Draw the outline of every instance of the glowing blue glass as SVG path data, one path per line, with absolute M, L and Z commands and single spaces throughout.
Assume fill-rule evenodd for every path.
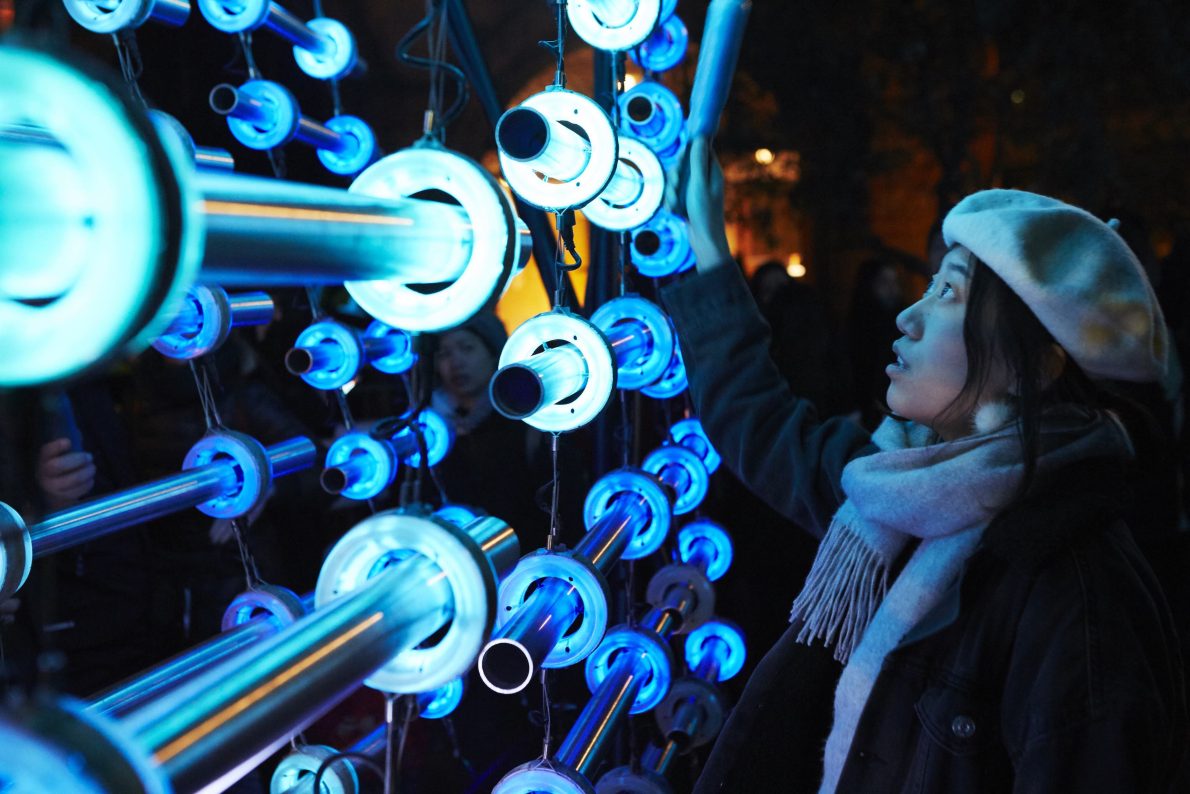
M 68 13 L 81 26 L 93 32 L 107 34 L 139 27 L 149 20 L 174 27 L 182 26 L 188 18 L 191 9 L 188 0 L 63 0 Z
M 447 503 L 434 512 L 434 514 L 461 527 L 465 526 L 483 514 L 483 513 L 469 506 L 457 503 Z
M 654 384 L 642 388 L 642 393 L 654 399 L 667 399 L 675 397 L 685 391 L 688 385 L 687 377 L 684 362 L 682 358 L 679 344 L 675 343 L 674 356 L 661 379 Z
M 671 15 L 638 48 L 628 51 L 633 60 L 645 70 L 655 72 L 664 72 L 680 64 L 685 58 L 689 42 L 688 31 L 680 17 L 676 13 Z
M 345 26 L 334 20 L 326 18 L 316 18 L 307 23 L 271 0 L 245 0 L 231 4 L 223 0 L 197 0 L 201 13 L 213 27 L 227 33 L 247 32 L 263 27 L 275 33 L 294 45 L 294 56 L 300 68 L 309 75 L 318 79 L 337 79 L 357 71 L 358 57 L 354 38 Z
M 426 446 L 429 467 L 436 466 L 445 458 L 453 445 L 454 435 L 453 429 L 441 414 L 431 408 L 426 407 L 419 415 L 416 423 Z M 411 467 L 421 467 L 421 456 L 414 430 L 407 427 L 391 439 L 401 460 Z
M 675 164 L 685 138 L 685 119 L 680 101 L 674 93 L 658 82 L 645 80 L 623 93 L 619 99 L 621 128 L 638 138 L 650 148 L 667 168 Z
M 694 453 L 682 446 L 668 444 L 653 451 L 646 458 L 643 464 L 645 470 L 654 474 L 674 488 L 676 495 L 673 511 L 676 516 L 690 512 L 699 506 L 705 497 L 709 487 L 709 476 L 705 467 Z
M 678 534 L 679 558 L 685 563 L 699 566 L 711 581 L 716 581 L 724 575 L 730 567 L 733 559 L 733 546 L 729 534 L 718 524 L 708 519 L 698 519 L 686 525 Z
M 460 704 L 464 694 L 464 682 L 462 678 L 456 678 L 444 686 L 429 692 L 417 694 L 418 710 L 419 716 L 426 719 L 440 719 L 450 715 Z
M 181 305 L 166 329 L 153 343 L 153 347 L 167 357 L 182 360 L 189 360 L 212 352 L 222 346 L 232 328 L 268 324 L 273 318 L 274 306 L 270 296 L 261 292 L 229 295 L 219 287 L 198 285 L 188 289 Z
M 366 500 L 374 498 L 392 483 L 397 472 L 397 459 L 391 443 L 370 437 L 367 433 L 351 432 L 338 437 L 327 452 L 324 472 L 322 477 L 323 487 L 329 491 L 354 500 Z
M 212 109 L 227 117 L 229 129 L 240 143 L 250 148 L 264 150 L 275 148 L 289 142 L 296 136 L 301 116 L 297 100 L 286 88 L 275 82 L 263 80 L 249 80 L 238 88 L 228 84 L 221 84 L 212 89 L 209 99 Z
M 493 789 L 491 794 L 590 794 L 591 790 L 590 783 L 579 774 L 557 765 L 551 761 L 544 761 L 539 759 L 513 769 L 501 779 Z
M 655 478 L 638 469 L 626 468 L 612 471 L 600 478 L 588 493 L 584 505 L 584 520 L 587 527 L 592 529 L 612 507 L 620 497 L 637 495 L 644 497 L 647 508 L 647 518 L 637 529 L 620 556 L 624 559 L 631 560 L 646 557 L 660 548 L 670 530 L 672 517 L 670 500 Z
M 687 636 L 685 647 L 685 655 L 687 667 L 695 672 L 706 663 L 710 663 L 715 672 L 715 679 L 712 683 L 725 681 L 730 679 L 740 672 L 746 659 L 746 649 L 743 633 L 737 625 L 718 619 L 705 623 Z
M 698 455 L 709 473 L 713 474 L 718 468 L 721 462 L 721 458 L 710 442 L 698 418 L 691 417 L 679 421 L 670 427 L 670 435 L 674 442 L 686 447 Z
M 636 229 L 633 233 L 630 255 L 633 264 L 642 275 L 651 278 L 659 278 L 675 274 L 693 268 L 694 258 L 685 221 L 664 209 L 660 209 L 651 220 Z
M 631 658 L 630 674 L 643 681 L 628 711 L 635 715 L 655 708 L 668 693 L 672 680 L 672 660 L 667 646 L 657 635 L 641 629 L 620 625 L 609 631 L 597 650 L 586 661 L 585 674 L 588 687 L 594 694 L 606 683 L 618 657 L 624 654 Z M 560 750 L 559 757 L 564 757 Z
M 406 331 L 389 326 L 379 321 L 373 321 L 364 332 L 365 339 L 387 339 L 391 352 L 370 359 L 371 365 L 378 370 L 387 374 L 399 374 L 410 370 L 418 359 L 414 350 L 412 338 Z
M 286 356 L 286 366 L 291 373 L 298 374 L 308 384 L 320 390 L 332 390 L 341 388 L 357 376 L 365 360 L 365 351 L 359 333 L 353 329 L 331 320 L 323 320 L 310 325 L 299 334 L 294 347 Z

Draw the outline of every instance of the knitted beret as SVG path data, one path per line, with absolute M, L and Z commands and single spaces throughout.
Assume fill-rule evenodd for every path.
M 989 190 L 972 194 L 957 204 L 944 219 L 942 231 L 947 245 L 962 244 L 996 273 L 1019 296 L 1072 359 L 1091 377 L 1141 382 L 1159 380 L 1166 374 L 1169 341 L 1162 313 L 1140 263 L 1121 237 L 1109 226 L 1086 211 L 1045 196 L 1014 190 Z
M 489 310 L 482 310 L 454 330 L 469 332 L 478 338 L 497 361 L 509 336 L 502 322 L 497 315 Z

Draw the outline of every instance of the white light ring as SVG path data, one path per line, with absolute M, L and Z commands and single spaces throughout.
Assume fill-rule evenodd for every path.
M 715 612 L 715 591 L 713 585 L 699 569 L 691 565 L 679 564 L 670 564 L 657 571 L 648 584 L 645 597 L 649 603 L 655 606 L 663 602 L 666 594 L 672 587 L 688 587 L 693 592 L 695 603 L 693 608 L 682 623 L 674 633 L 679 635 L 691 632 L 714 618 Z
M 661 206 L 665 191 L 665 172 L 656 154 L 643 142 L 622 134 L 620 138 L 620 149 L 619 160 L 628 162 L 640 172 L 642 179 L 642 191 L 635 201 L 625 206 L 611 205 L 600 196 L 584 206 L 582 211 L 591 223 L 610 231 L 626 231 L 637 227 L 649 221 Z
M 569 122 L 581 127 L 587 135 L 590 146 L 590 155 L 586 165 L 577 177 L 565 183 L 550 183 L 543 180 L 531 166 L 500 153 L 499 158 L 501 169 L 512 191 L 525 202 L 544 211 L 553 212 L 582 207 L 601 193 L 610 181 L 618 160 L 618 138 L 606 112 L 593 100 L 576 92 L 559 88 L 552 88 L 529 97 L 520 105 L 537 111 L 550 120 Z
M 673 444 L 666 444 L 649 453 L 642 465 L 645 471 L 660 477 L 663 469 L 670 465 L 677 465 L 686 472 L 690 483 L 685 490 L 676 494 L 673 510 L 675 515 L 683 515 L 696 509 L 704 500 L 709 489 L 709 475 L 700 458 L 693 452 L 685 447 Z
M 183 463 L 183 470 L 193 469 L 220 460 L 232 460 L 239 473 L 239 486 L 234 490 L 217 496 L 196 506 L 199 511 L 214 518 L 236 518 L 247 514 L 264 503 L 267 498 L 272 476 L 272 464 L 267 452 L 260 442 L 245 434 L 228 430 L 213 430 L 198 441 L 188 452 Z
M 607 629 L 608 617 L 609 587 L 604 576 L 587 561 L 568 552 L 559 554 L 540 549 L 537 553 L 524 557 L 501 583 L 499 590 L 499 607 L 497 611 L 497 625 L 503 625 L 513 619 L 522 607 L 532 585 L 545 578 L 556 578 L 572 584 L 579 600 L 582 618 L 581 625 L 571 634 L 563 636 L 542 662 L 543 668 L 560 668 L 570 666 L 584 659 L 598 647 Z M 502 691 L 492 686 L 485 678 L 485 683 L 496 691 Z
M 226 609 L 221 622 L 221 630 L 225 632 L 249 622 L 263 611 L 282 626 L 288 626 L 307 613 L 302 601 L 293 591 L 281 586 L 261 584 L 236 596 Z
M 391 444 L 371 437 L 364 433 L 354 432 L 345 434 L 336 440 L 327 451 L 324 468 L 341 466 L 359 454 L 367 455 L 375 463 L 375 470 L 372 476 L 352 484 L 340 491 L 340 495 L 346 498 L 361 501 L 376 497 L 395 480 L 398 468 L 398 464 Z
M 151 16 L 156 0 L 117 0 L 115 9 L 105 10 L 96 0 L 64 0 L 64 4 L 69 15 L 83 28 L 96 33 L 109 34 L 128 29 L 135 29 L 144 24 Z
M 562 340 L 574 346 L 586 362 L 588 373 L 586 385 L 574 400 L 568 403 L 545 406 L 522 420 L 542 432 L 565 432 L 584 426 L 596 417 L 605 407 L 616 384 L 616 374 L 611 347 L 603 333 L 593 324 L 561 308 L 534 316 L 515 330 L 504 346 L 498 364 L 498 369 L 528 359 L 543 343 L 555 340 Z
M 325 745 L 314 745 L 300 744 L 279 762 L 270 780 L 269 794 L 280 794 L 300 790 L 303 783 L 309 788 L 312 784 L 314 777 L 325 761 L 338 753 L 335 749 Z M 320 794 L 358 794 L 358 777 L 349 759 L 342 759 L 327 766 L 322 776 Z
M 298 46 L 293 46 L 295 60 L 300 69 L 312 78 L 327 80 L 343 78 L 350 74 L 357 67 L 358 55 L 356 42 L 349 29 L 339 21 L 329 18 L 319 17 L 306 22 L 307 27 L 329 38 L 333 44 L 329 54 L 319 54 Z
M 433 516 L 390 510 L 367 518 L 341 538 L 324 561 L 315 590 L 315 603 L 318 608 L 363 585 L 376 564 L 392 553 L 420 554 L 441 567 L 452 590 L 454 601 L 454 615 L 449 629 L 438 643 L 428 648 L 413 648 L 402 652 L 366 680 L 365 685 L 388 693 L 410 693 L 435 689 L 466 673 L 475 661 L 494 623 L 497 592 L 496 574 L 482 549 L 464 530 L 450 522 Z
M 30 572 L 33 555 L 30 535 L 26 525 L 19 513 L 7 504 L 0 502 L 0 601 L 4 601 L 18 590 L 27 579 Z
M 168 321 L 156 316 L 163 305 L 171 305 L 196 275 L 201 259 L 203 218 L 194 208 L 194 194 L 189 175 L 192 168 L 177 137 L 158 134 L 153 123 L 132 101 L 115 78 L 45 54 L 10 45 L 0 50 L 0 128 L 28 126 L 46 130 L 66 150 L 72 182 L 62 186 L 80 219 L 79 233 L 60 262 L 5 277 L 26 276 L 36 284 L 51 280 L 58 298 L 48 305 L 34 306 L 4 296 L 0 301 L 0 386 L 22 386 L 53 381 L 105 365 L 113 356 L 146 348 Z M 31 155 L 23 152 L 7 161 L 14 166 Z
M 501 779 L 492 790 L 492 794 L 595 794 L 595 790 L 586 778 L 562 764 L 553 760 L 544 761 L 539 759 L 514 768 Z
M 240 0 L 235 10 L 230 9 L 220 0 L 195 0 L 204 18 L 214 27 L 224 33 L 236 33 L 254 31 L 266 22 L 270 8 L 270 0 Z
M 208 354 L 224 345 L 232 327 L 232 316 L 230 302 L 227 292 L 218 286 L 196 285 L 189 289 L 183 301 L 192 301 L 198 305 L 200 316 L 198 332 L 192 338 L 179 334 L 162 334 L 152 344 L 153 348 L 168 358 L 179 360 L 191 360 Z
M 379 280 L 346 282 L 344 286 L 355 300 L 369 315 L 391 326 L 414 332 L 438 332 L 460 325 L 483 308 L 493 305 L 505 288 L 522 256 L 521 233 L 511 206 L 495 179 L 475 161 L 451 151 L 432 146 L 419 146 L 399 151 L 374 163 L 356 178 L 349 191 L 378 198 L 406 198 L 423 191 L 440 190 L 459 203 L 467 216 L 466 229 L 460 229 L 460 237 L 466 230 L 472 234 L 471 253 L 464 272 L 454 284 L 433 294 L 422 294 L 396 281 Z
M 418 357 L 415 351 L 412 338 L 408 333 L 401 329 L 393 327 L 378 321 L 372 321 L 364 332 L 365 338 L 380 338 L 397 337 L 396 351 L 389 355 L 369 362 L 376 369 L 387 374 L 398 374 L 408 371 L 417 362 Z
M 655 382 L 661 378 L 672 359 L 675 343 L 674 329 L 667 315 L 654 303 L 636 295 L 626 295 L 611 299 L 592 314 L 591 321 L 607 335 L 620 320 L 639 320 L 649 329 L 652 342 L 652 349 L 648 356 L 639 363 L 625 367 L 617 366 L 617 385 L 619 389 L 634 390 Z
M 609 27 L 603 24 L 598 18 L 587 0 L 568 0 L 567 9 L 570 24 L 577 35 L 593 48 L 611 51 L 624 51 L 637 46 L 647 38 L 660 20 L 661 0 L 637 0 L 635 11 L 630 19 L 621 26 Z
M 663 736 L 668 736 L 682 707 L 691 702 L 699 709 L 700 717 L 695 723 L 695 730 L 689 737 L 689 747 L 694 748 L 702 746 L 710 742 L 719 734 L 726 717 L 726 708 L 718 688 L 712 683 L 690 676 L 676 680 L 667 696 L 654 712 L 658 726 Z
M 698 454 L 709 474 L 715 473 L 721 464 L 721 457 L 709 440 L 698 418 L 692 417 L 678 421 L 670 429 L 670 435 L 674 442 L 690 449 Z
M 672 522 L 672 505 L 666 491 L 655 477 L 638 469 L 622 468 L 602 476 L 589 491 L 584 504 L 584 523 L 589 531 L 603 515 L 617 496 L 627 493 L 632 493 L 645 497 L 650 517 L 645 527 L 629 540 L 622 554 L 622 559 L 629 560 L 639 559 L 650 555 L 659 549 L 668 535 Z
M 596 794 L 673 794 L 673 790 L 665 779 L 654 771 L 643 768 L 634 772 L 631 767 L 625 766 L 616 768 L 603 775 L 597 783 L 595 788 Z
M 357 331 L 333 320 L 322 320 L 307 327 L 299 335 L 295 343 L 295 349 L 312 349 L 323 343 L 332 343 L 341 349 L 343 359 L 341 365 L 333 369 L 326 370 L 315 368 L 308 372 L 301 373 L 300 377 L 309 385 L 317 389 L 326 391 L 340 389 L 358 375 L 364 364 L 364 352 L 361 340 Z

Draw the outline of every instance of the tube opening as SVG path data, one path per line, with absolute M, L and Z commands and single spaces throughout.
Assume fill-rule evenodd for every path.
M 644 96 L 636 96 L 629 100 L 626 108 L 626 112 L 630 120 L 637 124 L 643 124 L 649 121 L 652 117 L 654 113 L 654 103 L 648 98 Z
M 654 231 L 648 230 L 643 230 L 634 235 L 632 243 L 636 251 L 643 256 L 652 256 L 658 253 L 661 247 L 661 236 Z
M 527 367 L 514 363 L 503 368 L 494 375 L 490 384 L 490 395 L 493 406 L 504 416 L 514 419 L 521 419 L 530 415 L 541 407 L 544 399 L 544 386 L 539 375 Z
M 525 161 L 533 159 L 541 155 L 548 145 L 550 134 L 547 121 L 541 113 L 530 108 L 518 107 L 506 112 L 497 125 L 496 138 L 498 146 L 507 156 L 517 160 Z
M 330 467 L 325 469 L 320 476 L 320 483 L 323 489 L 328 493 L 337 495 L 347 488 L 348 480 L 346 472 L 340 468 L 336 467 Z
M 238 92 L 236 88 L 228 83 L 223 83 L 217 85 L 211 89 L 209 96 L 209 104 L 213 111 L 222 115 L 228 115 L 233 111 L 238 102 Z
M 284 361 L 285 366 L 288 372 L 295 375 L 300 375 L 308 373 L 314 369 L 314 359 L 311 351 L 305 348 L 296 347 L 291 349 L 285 354 Z
M 477 666 L 481 677 L 486 685 L 494 691 L 503 694 L 512 694 L 520 691 L 528 685 L 534 672 L 534 666 L 526 647 L 510 639 L 496 639 L 487 645 L 481 652 Z

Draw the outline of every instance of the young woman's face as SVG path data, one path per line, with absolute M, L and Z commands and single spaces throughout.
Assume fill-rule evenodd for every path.
M 460 329 L 444 334 L 440 339 L 435 357 L 435 369 L 445 389 L 457 399 L 466 400 L 474 399 L 488 388 L 488 383 L 496 368 L 496 359 L 478 337 L 469 330 Z
M 897 415 L 931 427 L 947 440 L 971 434 L 970 416 L 945 416 L 944 413 L 960 393 L 966 380 L 968 365 L 963 333 L 971 276 L 970 251 L 957 245 L 943 257 L 941 266 L 923 297 L 898 315 L 897 326 L 903 336 L 894 343 L 895 361 L 886 368 L 890 383 L 887 393 L 887 405 Z M 984 394 L 1000 396 L 1007 391 L 1007 377 L 997 377 L 987 384 Z

